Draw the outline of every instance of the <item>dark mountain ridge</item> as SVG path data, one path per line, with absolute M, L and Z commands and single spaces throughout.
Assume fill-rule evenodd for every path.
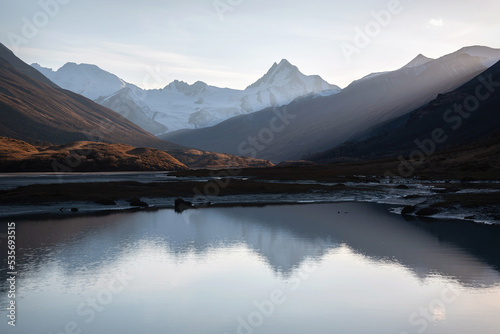
M 493 66 L 458 88 L 445 94 L 439 94 L 436 98 L 425 105 L 407 114 L 385 124 L 374 128 L 366 132 L 362 140 L 347 142 L 340 146 L 324 152 L 307 157 L 317 162 L 330 162 L 349 159 L 359 159 L 366 160 L 410 155 L 415 151 L 435 152 L 445 149 L 457 150 L 461 147 L 482 146 L 494 144 L 500 139 L 500 61 Z

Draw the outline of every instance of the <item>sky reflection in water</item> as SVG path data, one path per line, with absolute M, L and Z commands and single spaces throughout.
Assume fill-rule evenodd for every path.
M 500 326 L 497 315 L 500 310 L 500 260 L 492 248 L 500 239 L 500 230 L 459 222 L 433 222 L 409 221 L 388 212 L 388 207 L 374 204 L 337 203 L 294 206 L 271 206 L 259 208 L 217 208 L 189 211 L 179 214 L 166 210 L 50 220 L 17 222 L 18 263 L 18 316 L 15 330 L 6 324 L 6 313 L 2 308 L 0 329 L 18 333 L 64 333 L 68 328 L 96 334 L 103 333 L 366 333 L 495 333 Z M 6 306 L 7 287 L 2 278 L 0 301 Z

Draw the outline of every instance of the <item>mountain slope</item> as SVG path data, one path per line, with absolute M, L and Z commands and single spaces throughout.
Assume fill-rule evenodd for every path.
M 279 64 L 274 63 L 270 70 L 261 78 L 244 90 L 240 90 L 214 87 L 200 81 L 190 85 L 184 82 L 176 80 L 161 89 L 144 90 L 127 83 L 110 73 L 104 71 L 93 65 L 68 63 L 55 72 L 36 64 L 31 65 L 46 75 L 50 79 L 62 87 L 83 95 L 94 100 L 98 103 L 115 111 L 154 134 L 160 134 L 171 131 L 187 128 L 201 128 L 214 125 L 236 115 L 245 114 L 273 106 L 279 106 L 287 104 L 297 98 L 312 94 L 333 94 L 340 91 L 340 87 L 329 84 L 318 76 L 307 76 L 301 73 L 298 68 L 290 64 L 287 60 L 283 59 Z
M 139 88 L 129 86 L 118 91 L 118 92 L 107 97 L 101 97 L 95 100 L 95 102 L 117 112 L 135 124 L 152 133 L 165 133 L 168 129 L 166 126 L 154 120 L 156 113 L 151 110 L 144 102 L 141 98 L 138 98 Z
M 435 60 L 422 59 L 416 64 L 411 64 L 395 71 L 380 73 L 357 80 L 337 94 L 325 97 L 319 96 L 303 98 L 281 108 L 270 108 L 254 113 L 233 118 L 215 126 L 204 129 L 179 131 L 161 136 L 161 138 L 181 144 L 205 150 L 249 155 L 277 162 L 285 160 L 297 160 L 306 155 L 338 146 L 347 140 L 356 140 L 369 129 L 403 115 L 434 99 L 439 94 L 453 90 L 473 78 L 486 69 L 487 64 L 500 60 L 500 50 L 483 47 L 474 47 L 463 49 Z
M 313 156 L 309 158 L 318 162 L 330 162 L 347 158 L 354 159 L 374 159 L 390 157 L 407 156 L 414 152 L 424 152 L 426 156 L 445 148 L 457 150 L 473 145 L 487 146 L 498 143 L 500 124 L 500 61 L 487 70 L 460 87 L 448 93 L 439 95 L 436 99 L 421 107 L 382 126 L 372 129 L 363 140 L 344 144 L 334 149 Z M 432 136 L 436 129 L 442 132 L 442 136 Z M 475 159 L 476 164 L 480 165 L 479 160 Z
M 110 109 L 105 108 L 80 95 L 59 88 L 55 88 L 22 73 L 11 66 L 9 62 L 0 57 L 0 120 L 0 135 L 17 139 L 26 140 L 30 139 L 62 144 L 69 142 L 85 140 L 119 143 L 164 149 L 171 148 L 179 148 L 179 146 L 160 140 Z
M 21 60 L 10 50 L 2 44 L 0 42 L 0 57 L 10 65 L 20 72 L 31 77 L 32 78 L 42 82 L 54 88 L 60 88 L 56 84 L 51 81 L 44 75 L 40 72 L 27 64 Z

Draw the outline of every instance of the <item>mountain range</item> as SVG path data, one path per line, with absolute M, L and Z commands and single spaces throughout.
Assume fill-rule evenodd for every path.
M 169 150 L 192 168 L 210 167 L 215 168 L 273 166 L 269 162 L 226 154 L 199 151 L 161 140 L 112 110 L 104 107 L 83 96 L 62 88 L 52 82 L 42 74 L 18 58 L 7 48 L 0 44 L 0 171 L 53 171 L 51 163 L 58 162 L 62 165 L 71 165 L 71 170 L 163 170 L 188 168 L 164 150 Z M 73 166 L 75 161 L 79 161 L 78 166 Z
M 17 145 L 26 157 L 57 155 L 66 149 L 49 145 L 94 141 L 131 146 L 121 155 L 134 159 L 130 154 L 143 159 L 170 155 L 176 162 L 190 168 L 252 167 L 271 166 L 271 162 L 309 159 L 319 163 L 352 160 L 368 160 L 411 155 L 416 146 L 437 128 L 450 132 L 445 142 L 434 146 L 436 150 L 469 146 L 473 143 L 486 144 L 499 137 L 495 131 L 500 121 L 496 112 L 498 93 L 493 91 L 497 86 L 500 50 L 479 46 L 466 47 L 437 59 L 431 59 L 420 54 L 403 67 L 393 71 L 373 73 L 353 82 L 343 90 L 327 83 L 318 76 L 305 76 L 285 59 L 273 65 L 263 77 L 242 91 L 210 86 L 202 82 L 191 84 L 174 81 L 161 90 L 144 90 L 92 65 L 68 63 L 56 72 L 48 72 L 57 82 L 53 82 L 37 70 L 49 71 L 36 65 L 30 66 L 19 59 L 7 48 L 0 46 L 0 136 L 30 142 L 47 142 L 33 150 L 28 143 Z M 240 108 L 245 100 L 251 107 L 215 125 L 197 129 L 181 129 L 155 137 L 140 127 L 141 122 L 162 131 L 168 126 L 179 127 L 189 112 L 182 112 L 182 103 L 213 107 L 211 112 L 202 109 L 188 115 L 191 120 L 207 112 L 211 115 L 229 117 L 232 112 L 225 114 L 220 109 L 224 103 L 233 103 L 236 96 Z M 481 101 L 479 113 L 471 115 L 461 111 L 461 120 L 454 112 L 455 105 L 472 101 L 481 82 L 489 95 L 488 101 Z M 103 104 L 112 103 L 135 116 L 135 122 L 73 91 L 84 94 Z M 157 112 L 160 104 L 176 105 L 178 114 Z M 250 111 L 260 104 L 269 106 L 259 111 Z M 139 146 L 163 151 L 135 150 Z M 161 168 L 161 162 L 152 166 L 139 168 Z M 111 146 L 102 151 L 111 156 Z M 87 144 L 72 144 L 67 147 L 80 147 Z
M 212 127 L 201 129 L 175 131 L 161 136 L 160 138 L 180 144 L 205 150 L 230 153 L 262 158 L 277 162 L 285 160 L 297 160 L 314 153 L 331 149 L 345 142 L 364 138 L 371 129 L 404 115 L 435 99 L 437 95 L 452 91 L 470 80 L 500 60 L 500 50 L 477 46 L 464 48 L 437 59 L 431 59 L 420 55 L 398 70 L 372 74 L 355 81 L 336 94 L 327 96 L 311 96 L 296 100 L 285 106 L 268 108 L 258 112 L 234 117 Z
M 68 63 L 56 71 L 36 64 L 31 65 L 61 87 L 82 95 L 119 113 L 144 129 L 156 135 L 185 128 L 202 128 L 214 125 L 234 116 L 253 112 L 267 108 L 285 105 L 297 98 L 313 94 L 334 94 L 340 91 L 339 87 L 328 83 L 316 75 L 306 76 L 284 58 L 279 64 L 274 63 L 265 75 L 244 90 L 214 87 L 200 81 L 190 84 L 176 80 L 161 89 L 146 90 L 126 82 L 118 77 L 93 65 Z

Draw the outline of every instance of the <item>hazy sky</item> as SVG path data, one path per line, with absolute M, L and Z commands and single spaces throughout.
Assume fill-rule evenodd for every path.
M 273 63 L 285 58 L 306 74 L 318 74 L 331 83 L 344 87 L 354 80 L 372 72 L 399 68 L 421 53 L 429 57 L 438 57 L 469 45 L 483 45 L 500 48 L 499 27 L 500 1 L 496 0 L 359 0 L 182 0 L 1 0 L 0 22 L 1 42 L 14 51 L 23 61 L 57 69 L 67 62 L 94 64 L 144 88 L 159 88 L 176 79 L 191 83 L 200 80 L 212 85 L 243 89 L 263 75 Z M 374 12 L 381 13 L 378 22 L 374 18 Z M 368 35 L 360 37 L 359 31 L 367 31 Z

